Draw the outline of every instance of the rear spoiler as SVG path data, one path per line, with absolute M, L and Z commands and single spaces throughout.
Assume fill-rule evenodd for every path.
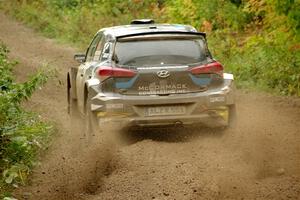
M 155 35 L 162 34 L 160 35 L 165 34 L 175 34 L 179 35 L 183 34 L 181 35 L 201 36 L 205 38 L 206 38 L 206 33 L 202 32 L 196 32 L 180 31 L 157 31 L 153 32 L 154 31 L 150 32 L 144 32 L 131 34 L 118 36 L 115 38 L 118 39 L 130 37 L 140 36 Z

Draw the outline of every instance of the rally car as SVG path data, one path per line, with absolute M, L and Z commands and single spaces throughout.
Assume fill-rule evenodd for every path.
M 235 115 L 235 105 L 234 94 L 235 88 L 233 74 L 225 73 L 223 65 L 212 57 L 207 45 L 206 34 L 202 32 L 197 32 L 195 28 L 189 25 L 171 24 L 157 24 L 152 20 L 134 20 L 130 25 L 126 25 L 104 28 L 98 31 L 84 54 L 77 54 L 73 57 L 81 64 L 77 66 L 72 66 L 67 75 L 67 85 L 69 112 L 73 114 L 84 116 L 89 131 L 96 127 L 103 127 L 109 121 L 119 122 L 120 127 L 153 127 L 183 125 L 189 125 L 194 124 L 213 127 L 225 127 L 231 124 Z

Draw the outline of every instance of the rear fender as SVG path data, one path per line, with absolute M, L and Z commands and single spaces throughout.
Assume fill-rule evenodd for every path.
M 222 92 L 223 92 L 227 94 L 227 103 L 231 105 L 234 104 L 235 104 L 235 99 L 236 87 L 234 83 L 234 78 L 233 74 L 225 73 L 223 73 L 224 83 L 224 87 L 222 88 Z
M 92 89 L 92 87 L 98 86 L 100 83 L 99 79 L 93 78 L 94 79 L 90 79 L 85 82 L 84 93 L 84 110 L 83 110 L 85 113 L 86 109 L 89 109 L 85 107 L 87 100 L 89 98 L 95 97 L 93 96 L 97 95 L 95 94 L 95 90 Z
M 227 73 L 223 73 L 223 77 L 225 80 L 229 80 L 233 81 L 234 79 L 234 78 L 233 74 Z
M 100 84 L 100 80 L 96 78 L 94 78 L 87 80 L 85 83 L 85 85 L 88 87 L 86 88 L 90 88 L 92 86 L 99 85 Z

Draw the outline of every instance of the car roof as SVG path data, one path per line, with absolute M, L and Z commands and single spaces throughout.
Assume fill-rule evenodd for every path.
M 159 33 L 178 33 L 199 34 L 205 36 L 205 33 L 199 32 L 193 27 L 189 25 L 173 24 L 135 24 L 133 25 L 127 25 L 117 26 L 100 29 L 98 32 L 104 32 L 105 35 L 109 35 L 112 37 L 116 38 L 133 35 L 149 34 L 154 33 L 152 34 Z

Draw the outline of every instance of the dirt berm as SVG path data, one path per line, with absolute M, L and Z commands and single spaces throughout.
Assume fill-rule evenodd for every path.
M 237 96 L 238 124 L 236 128 L 222 132 L 208 129 L 190 129 L 156 130 L 119 135 L 108 129 L 102 133 L 107 136 L 112 135 L 116 137 L 104 137 L 98 142 L 91 145 L 86 145 L 79 123 L 70 124 L 70 119 L 67 114 L 66 93 L 66 74 L 68 67 L 75 64 L 72 58 L 76 51 L 72 48 L 41 36 L 30 29 L 0 13 L 0 38 L 11 50 L 10 56 L 20 62 L 15 71 L 19 81 L 25 80 L 26 76 L 32 73 L 43 64 L 58 70 L 58 76 L 47 83 L 41 90 L 37 91 L 31 100 L 25 104 L 27 109 L 36 111 L 46 120 L 54 121 L 57 125 L 58 131 L 49 150 L 41 157 L 41 164 L 34 171 L 29 186 L 18 189 L 15 194 L 19 199 L 46 200 L 67 200 L 78 199 L 82 200 L 123 199 L 281 199 L 300 199 L 300 105 L 299 98 L 278 97 L 267 94 L 239 90 Z

